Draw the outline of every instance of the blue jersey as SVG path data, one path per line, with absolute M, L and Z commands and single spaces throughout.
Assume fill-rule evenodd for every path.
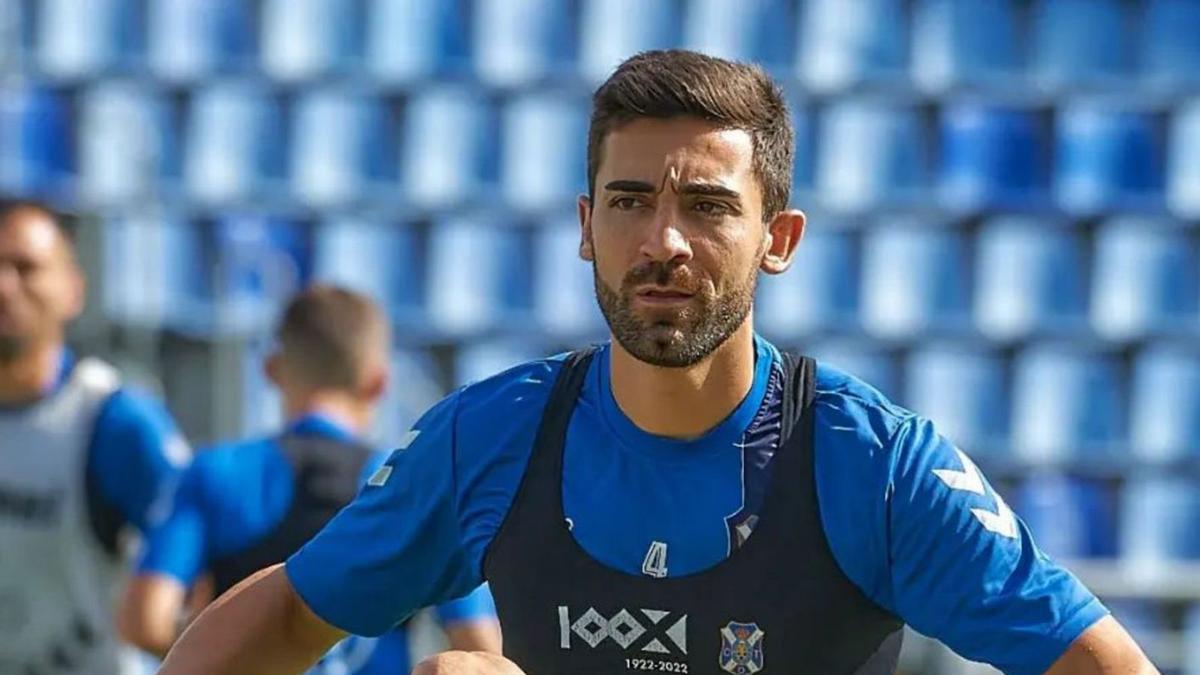
M 925 634 L 939 639 L 964 656 L 1016 673 L 1043 673 L 1083 631 L 1107 612 L 1079 580 L 1041 554 L 1027 531 L 964 453 L 938 434 L 931 422 L 889 402 L 877 390 L 838 370 L 821 365 L 816 374 L 815 472 L 822 525 L 839 568 L 868 598 Z M 482 559 L 510 507 L 528 461 L 542 412 L 562 362 L 561 357 L 528 363 L 452 394 L 425 414 L 352 505 L 286 563 L 290 579 L 307 604 L 326 621 L 358 634 L 380 634 L 417 608 L 463 594 L 482 580 Z M 686 441 L 657 437 L 643 432 L 621 412 L 609 387 L 609 347 L 595 357 L 569 427 L 564 451 L 562 484 L 564 507 L 574 537 L 593 558 L 617 570 L 639 575 L 648 561 L 668 576 L 686 575 L 719 564 L 752 533 L 778 441 L 780 355 L 771 344 L 756 338 L 755 382 L 744 401 L 720 424 L 698 439 Z
M 170 515 L 149 534 L 139 566 L 139 572 L 164 574 L 189 587 L 211 562 L 248 549 L 273 531 L 284 520 L 291 505 L 295 487 L 291 467 L 274 438 L 219 445 L 199 453 L 181 481 Z M 351 639 L 339 645 L 313 673 L 356 673 L 365 674 L 407 672 L 410 660 L 406 632 L 395 629 L 377 640 Z M 495 609 L 485 585 L 460 600 L 452 601 L 436 609 L 443 624 L 494 617 Z M 320 436 L 334 440 L 353 441 L 352 433 L 325 416 L 309 415 L 296 420 L 287 428 L 287 434 Z M 365 468 L 363 480 L 379 467 L 387 455 L 379 454 Z

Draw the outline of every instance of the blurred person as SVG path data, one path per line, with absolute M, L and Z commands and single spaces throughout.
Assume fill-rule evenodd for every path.
M 387 458 L 362 442 L 388 383 L 390 333 L 386 317 L 366 296 L 336 287 L 315 286 L 296 295 L 286 307 L 275 334 L 276 349 L 265 361 L 266 376 L 280 390 L 287 427 L 272 437 L 225 444 L 200 451 L 182 479 L 169 516 L 150 533 L 139 568 L 121 603 L 120 626 L 126 640 L 152 653 L 164 655 L 178 635 L 189 591 L 206 575 L 212 579 L 212 592 L 200 585 L 199 593 L 221 594 L 257 570 L 285 560 L 355 496 L 363 480 Z M 312 673 L 347 675 L 409 672 L 410 666 L 407 632 L 400 628 L 375 639 L 348 638 L 327 655 Z M 453 649 L 499 652 L 499 634 L 492 601 L 485 585 L 461 599 L 448 602 L 435 609 Z
M 905 623 L 968 657 L 1013 673 L 1156 673 L 1136 643 L 1082 583 L 1039 551 L 1027 530 L 964 453 L 940 435 L 932 422 L 895 405 L 868 384 L 825 364 L 781 352 L 753 330 L 753 297 L 759 273 L 778 274 L 789 268 L 806 226 L 803 212 L 788 209 L 795 136 L 780 88 L 758 68 L 674 49 L 640 54 L 624 62 L 594 95 L 588 142 L 588 193 L 579 199 L 580 256 L 593 265 L 596 296 L 613 336 L 607 344 L 525 364 L 455 392 L 428 411 L 355 501 L 284 565 L 264 570 L 202 614 L 168 656 L 164 674 L 296 673 L 347 632 L 378 635 L 419 607 L 461 594 L 487 578 L 495 595 L 507 661 L 446 653 L 422 667 L 427 672 L 451 672 L 458 665 L 480 673 L 593 674 L 624 672 L 842 674 L 876 675 L 895 671 Z
M 162 514 L 181 470 L 190 459 L 190 450 L 162 403 L 124 385 L 115 368 L 95 358 L 77 358 L 65 344 L 65 326 L 80 314 L 85 304 L 85 278 L 77 262 L 70 230 L 49 206 L 31 201 L 0 201 L 0 673 L 114 674 L 125 670 L 112 615 L 125 565 L 126 532 L 146 530 Z

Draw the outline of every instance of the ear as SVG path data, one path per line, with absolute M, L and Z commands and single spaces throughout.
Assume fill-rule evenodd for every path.
M 82 271 L 76 267 L 72 270 L 71 275 L 70 299 L 69 304 L 66 309 L 67 313 L 66 320 L 73 320 L 79 317 L 83 312 L 86 305 L 87 283 L 86 278 Z
M 282 361 L 279 353 L 273 353 L 268 356 L 264 362 L 263 370 L 266 377 L 275 387 L 281 389 L 283 388 L 282 375 Z
M 389 372 L 387 366 L 384 365 L 374 369 L 368 376 L 364 382 L 361 393 L 364 399 L 373 403 L 379 401 L 385 394 L 389 381 Z
M 767 227 L 767 249 L 760 266 L 765 273 L 775 275 L 786 271 L 792 263 L 795 252 L 803 236 L 806 224 L 806 218 L 803 212 L 796 210 L 785 210 L 777 214 Z
M 594 253 L 591 223 L 593 209 L 591 200 L 585 195 L 581 195 L 578 199 L 577 205 L 581 228 L 581 239 L 579 251 L 580 258 L 586 261 L 594 262 Z

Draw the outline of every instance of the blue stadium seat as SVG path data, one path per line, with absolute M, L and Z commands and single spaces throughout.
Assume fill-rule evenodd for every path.
M 1060 110 L 1057 127 L 1055 187 L 1058 204 L 1069 212 L 1086 215 L 1109 209 L 1126 210 L 1148 209 L 1161 206 L 1163 198 L 1164 142 L 1152 116 L 1141 111 L 1093 101 L 1072 103 Z
M 35 22 L 36 29 L 37 63 L 42 72 L 57 78 L 82 78 L 101 74 L 134 65 L 140 45 L 138 3 L 133 0 L 43 0 L 33 4 L 38 10 Z
M 78 108 L 79 168 L 80 194 L 89 201 L 102 204 L 121 204 L 149 198 L 160 192 L 160 183 L 177 177 L 178 147 L 173 112 L 167 101 L 158 93 L 127 82 L 97 84 L 81 97 Z
M 231 213 L 218 217 L 212 224 L 196 223 L 194 227 L 205 228 L 205 248 L 209 248 L 204 271 L 205 284 L 199 290 L 205 304 L 211 307 L 212 329 L 218 334 L 264 330 L 273 321 L 276 310 L 287 298 L 307 285 L 312 279 L 312 242 L 306 228 L 291 220 L 268 215 Z
M 1200 26 L 1200 4 L 1194 0 L 1148 0 L 1145 4 L 1143 18 L 1140 61 L 1142 76 L 1150 84 L 1168 90 L 1200 87 L 1200 40 L 1196 40 L 1196 33 Z
M 1133 30 L 1126 12 L 1126 4 L 1120 0 L 1038 0 L 1033 7 L 1033 33 L 1031 43 L 1031 69 L 1034 80 L 1043 86 L 1055 88 L 1070 88 L 1118 84 L 1121 78 L 1130 75 L 1133 52 Z
M 103 239 L 103 301 L 105 316 L 123 323 L 156 329 L 165 324 L 174 324 L 179 317 L 195 316 L 202 313 L 196 289 L 200 288 L 201 249 L 199 231 L 172 213 L 144 210 L 106 219 L 101 230 Z
M 832 229 L 824 224 L 807 232 L 798 249 L 795 262 L 789 271 L 779 276 L 761 275 L 755 313 L 756 326 L 771 337 L 785 341 L 808 333 L 835 330 L 854 330 L 858 325 L 860 265 L 857 233 L 844 229 Z
M 73 137 L 69 111 L 62 97 L 46 89 L 0 84 L 0 190 L 15 193 L 57 193 L 67 188 L 72 173 L 73 151 L 69 140 Z
M 249 83 L 218 83 L 197 91 L 192 99 L 185 135 L 185 149 L 183 167 L 185 185 L 191 197 L 206 202 L 229 202 L 263 195 L 278 186 L 283 174 L 283 120 L 279 105 L 270 93 Z
M 942 434 L 975 456 L 984 456 L 1008 449 L 1008 417 L 1009 399 L 1004 360 L 992 351 L 959 344 L 938 344 L 923 347 L 910 353 L 906 361 L 904 406 L 934 421 Z
M 900 0 L 859 0 L 853 3 L 842 0 L 808 0 L 801 23 L 799 72 L 804 83 L 816 91 L 828 92 L 864 82 L 902 80 L 906 77 L 908 65 L 908 13 Z
M 1170 131 L 1170 146 L 1168 151 L 1167 192 L 1168 207 L 1181 218 L 1200 218 L 1200 98 L 1175 109 Z
M 1035 472 L 1026 479 L 1014 493 L 1010 505 L 1029 528 L 1039 548 L 1053 558 L 1061 560 L 1071 560 L 1114 557 L 1117 553 L 1118 516 L 1115 492 L 1098 481 L 1067 477 L 1056 473 Z
M 455 386 L 461 386 L 493 376 L 521 363 L 546 357 L 554 354 L 553 350 L 528 339 L 498 339 L 472 342 L 457 351 L 455 355 Z
M 569 4 L 555 0 L 478 0 L 474 3 L 473 22 L 473 50 L 474 68 L 480 80 L 494 86 L 522 86 L 549 77 L 569 74 L 574 66 L 575 34 Z
M 391 222 L 358 217 L 340 216 L 326 220 L 316 227 L 314 239 L 314 279 L 342 285 L 369 295 L 379 303 L 402 330 L 418 333 L 423 320 L 424 286 L 424 247 L 417 228 Z
M 1092 301 L 1092 320 L 1097 331 L 1108 338 L 1125 339 L 1164 333 L 1190 332 L 1200 328 L 1200 253 L 1187 233 L 1164 223 L 1125 216 L 1110 222 L 1097 230 L 1093 272 Z
M 898 401 L 901 394 L 899 368 L 895 358 L 875 343 L 849 339 L 828 339 L 804 345 L 799 351 L 818 360 L 818 364 L 825 364 L 849 374 L 865 382 L 893 400 Z
M 976 239 L 975 314 L 977 326 L 984 334 L 996 339 L 1014 339 L 1036 334 L 1058 334 L 1079 331 L 1086 327 L 1088 279 L 1086 271 L 1084 245 L 1076 231 L 1061 223 L 1018 216 L 1001 216 L 985 222 Z
M 690 0 L 684 20 L 683 43 L 686 48 L 737 61 L 753 61 L 782 74 L 791 69 L 795 53 L 793 32 L 797 25 L 792 3 L 782 0 L 749 0 L 733 4 L 722 0 Z
M 150 0 L 147 9 L 147 59 L 150 70 L 158 77 L 173 81 L 192 81 L 249 66 L 253 58 L 256 42 L 250 5 L 240 0 Z
M 529 232 L 489 218 L 465 216 L 435 221 L 432 227 L 427 256 L 426 297 L 432 328 L 449 336 L 464 336 L 506 328 L 533 333 L 537 330 L 529 316 L 531 307 L 530 288 Z
M 410 99 L 404 114 L 400 168 L 401 182 L 408 196 L 418 205 L 430 207 L 445 206 L 478 197 L 482 189 L 494 185 L 498 152 L 495 141 L 498 126 L 497 115 L 490 102 L 468 88 L 441 87 L 427 90 Z
M 340 0 L 262 0 L 260 51 L 262 69 L 273 78 L 286 81 L 299 81 L 346 72 L 357 63 L 358 29 L 357 23 L 361 18 L 356 10 L 357 3 L 347 3 Z
M 1141 459 L 1148 462 L 1169 461 L 1186 457 L 1200 457 L 1200 352 L 1188 347 L 1163 344 L 1147 346 L 1134 358 L 1131 389 L 1131 410 L 1130 431 L 1132 451 Z
M 815 193 L 828 208 L 840 211 L 854 211 L 881 206 L 914 204 L 923 196 L 927 175 L 926 144 L 919 115 L 915 109 L 872 99 L 846 99 L 835 103 L 823 110 L 820 118 L 815 169 Z
M 6 0 L 0 3 L 0 72 L 15 71 L 21 68 L 25 60 L 28 43 L 25 28 L 28 22 L 26 18 L 26 7 L 24 3 Z
M 296 101 L 292 120 L 290 166 L 291 190 L 303 202 L 313 205 L 326 206 L 350 203 L 369 197 L 393 171 L 395 155 L 392 151 L 394 138 L 383 102 L 376 98 L 340 88 L 310 90 Z
M 992 105 L 975 101 L 964 100 L 947 104 L 943 109 L 941 120 L 940 188 L 942 202 L 950 208 L 970 210 L 992 208 L 1009 208 L 1028 209 L 1047 205 L 1049 192 L 1049 132 L 1047 122 L 1033 111 Z
M 795 136 L 792 191 L 792 204 L 799 204 L 804 195 L 812 190 L 815 170 L 816 126 L 811 109 L 807 102 L 793 93 L 789 93 L 787 100 L 791 115 Z
M 928 90 L 937 91 L 963 86 L 1007 87 L 1018 83 L 1023 62 L 1021 51 L 1022 40 L 1016 8 L 1010 0 L 973 0 L 967 3 L 956 0 L 919 0 L 914 8 L 912 50 L 912 77 L 919 85 Z
M 571 208 L 578 195 L 586 191 L 586 144 L 590 109 L 589 100 L 580 96 L 544 91 L 519 95 L 509 100 L 502 111 L 501 189 L 508 204 L 522 209 Z
M 641 51 L 676 47 L 681 44 L 682 9 L 680 0 L 659 0 L 655 2 L 640 0 L 582 0 L 580 25 L 588 27 L 580 35 L 580 67 L 582 75 L 590 81 L 599 82 L 607 78 L 621 61 Z
M 1153 569 L 1156 564 L 1168 561 L 1200 561 L 1200 491 L 1193 477 L 1185 475 L 1134 478 L 1125 484 L 1121 526 L 1121 546 L 1123 554 L 1130 562 L 1145 569 Z
M 1032 461 L 1051 463 L 1068 460 L 1072 457 L 1104 459 L 1114 457 L 1119 446 L 1125 439 L 1125 406 L 1124 375 L 1119 364 L 1107 353 L 1093 350 L 1082 344 L 1055 343 L 1031 346 L 1015 357 L 1013 379 L 1013 453 Z
M 415 84 L 441 74 L 460 74 L 470 68 L 468 36 L 471 32 L 467 18 L 461 10 L 466 5 L 456 1 L 402 0 L 367 0 L 365 28 L 365 66 L 370 74 L 383 82 L 399 85 Z
M 593 267 L 591 263 L 583 261 L 579 256 L 581 234 L 578 219 L 573 214 L 544 221 L 536 231 L 533 254 L 533 299 L 538 325 L 549 334 L 590 338 L 602 336 L 606 330 L 604 320 L 595 300 Z
M 925 333 L 960 333 L 969 326 L 970 303 L 969 286 L 963 281 L 970 278 L 967 239 L 963 233 L 951 229 L 923 227 L 906 218 L 894 218 L 876 223 L 866 234 L 863 247 L 862 320 L 868 331 L 878 336 L 892 338 L 909 338 Z

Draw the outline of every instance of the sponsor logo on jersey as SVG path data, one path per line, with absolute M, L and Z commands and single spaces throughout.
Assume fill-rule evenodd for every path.
M 621 609 L 610 617 L 606 617 L 593 607 L 575 617 L 568 606 L 559 606 L 560 648 L 566 650 L 584 646 L 594 649 L 609 641 L 619 646 L 622 650 L 673 656 L 687 656 L 687 615 L 662 610 L 646 609 Z

